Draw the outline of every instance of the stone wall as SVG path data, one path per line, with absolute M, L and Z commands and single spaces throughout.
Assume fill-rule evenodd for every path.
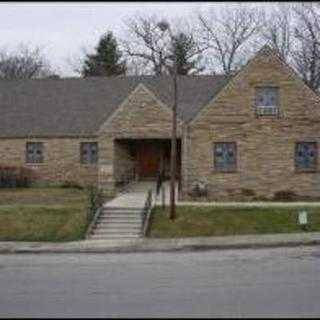
M 67 181 L 75 182 L 82 185 L 89 183 L 97 183 L 97 165 L 80 163 L 80 142 L 85 142 L 98 141 L 95 139 L 64 138 L 12 139 L 8 139 L 0 138 L 0 165 L 21 166 L 25 166 L 33 169 L 37 174 L 40 180 L 56 183 Z M 44 149 L 44 162 L 37 164 L 26 164 L 26 142 L 43 142 Z
M 263 51 L 254 59 L 237 75 L 226 86 L 211 103 L 202 110 L 190 125 L 186 131 L 188 138 L 184 138 L 183 159 L 184 168 L 183 193 L 183 198 L 187 199 L 194 183 L 200 181 L 209 185 L 209 199 L 232 198 L 242 193 L 247 189 L 253 190 L 258 196 L 272 197 L 275 192 L 282 190 L 290 190 L 302 195 L 320 197 L 320 179 L 319 164 L 316 172 L 310 173 L 300 173 L 295 170 L 294 159 L 295 142 L 304 141 L 317 141 L 320 148 L 320 107 L 319 98 L 289 69 L 271 51 Z M 257 116 L 255 112 L 255 86 L 278 86 L 280 91 L 280 116 Z M 214 170 L 214 161 L 213 146 L 215 142 L 237 142 L 237 172 L 223 173 Z
M 117 146 L 116 139 L 170 139 L 171 135 L 171 128 L 172 114 L 170 108 L 164 105 L 146 88 L 142 85 L 139 85 L 122 104 L 117 111 L 101 128 L 99 135 L 100 156 L 99 161 L 99 185 L 110 194 L 114 194 L 116 178 L 120 176 L 118 170 L 122 171 L 123 165 L 128 163 L 127 153 L 122 149 Z M 181 121 L 178 119 L 177 137 L 181 136 Z
M 130 179 L 134 179 L 135 177 L 135 159 L 132 154 L 133 150 L 132 151 L 132 147 L 129 142 L 115 141 L 114 146 L 114 155 L 115 159 L 114 164 L 115 168 L 114 169 L 114 178 L 115 182 L 120 182 L 122 183 L 129 180 Z

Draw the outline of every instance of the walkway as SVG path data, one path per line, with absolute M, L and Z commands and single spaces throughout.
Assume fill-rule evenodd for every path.
M 144 181 L 142 182 L 135 182 L 131 184 L 127 187 L 125 191 L 111 201 L 105 204 L 104 207 L 139 207 L 143 206 L 147 196 L 147 192 L 151 189 L 153 193 L 153 200 L 156 194 L 156 181 Z M 231 207 L 320 207 L 320 202 L 274 202 L 270 201 L 244 202 L 218 202 L 212 201 L 208 202 L 202 201 L 178 201 L 178 184 L 176 184 L 176 206 L 209 206 L 222 207 L 226 206 Z M 169 206 L 170 200 L 170 184 L 169 180 L 164 182 L 165 198 L 165 204 Z M 161 192 L 156 199 L 156 205 L 162 205 L 162 197 Z
M 156 191 L 156 183 L 153 181 L 147 182 L 134 182 L 127 186 L 125 190 L 116 197 L 110 201 L 104 204 L 104 208 L 113 207 L 111 208 L 120 207 L 140 208 L 144 206 L 148 192 L 151 188 L 154 196 Z

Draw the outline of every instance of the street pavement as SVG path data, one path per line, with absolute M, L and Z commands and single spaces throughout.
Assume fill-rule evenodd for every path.
M 73 254 L 14 254 L 0 255 L 0 317 L 161 317 L 320 317 L 320 246 L 291 248 L 219 250 L 188 252 L 179 252 L 92 254 L 83 253 Z

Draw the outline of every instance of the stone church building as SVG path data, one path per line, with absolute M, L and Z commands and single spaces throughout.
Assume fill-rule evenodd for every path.
M 178 109 L 177 178 L 181 187 L 181 199 L 189 199 L 198 184 L 206 187 L 208 199 L 228 198 L 249 191 L 261 196 L 270 197 L 277 191 L 289 190 L 301 195 L 320 196 L 319 150 L 320 134 L 320 97 L 303 83 L 297 74 L 281 60 L 275 51 L 265 45 L 243 68 L 230 79 L 220 75 L 200 76 L 178 76 Z M 114 194 L 118 186 L 133 180 L 155 179 L 161 170 L 168 178 L 170 174 L 170 147 L 173 94 L 172 79 L 168 76 L 125 76 L 119 77 L 98 77 L 79 79 L 0 80 L 0 165 L 26 166 L 33 169 L 40 179 L 50 182 L 74 181 L 80 184 L 96 183 L 108 193 Z

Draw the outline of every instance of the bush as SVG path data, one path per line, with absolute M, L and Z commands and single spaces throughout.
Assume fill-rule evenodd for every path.
M 206 197 L 208 194 L 208 189 L 206 184 L 202 182 L 196 182 L 192 187 L 190 194 L 195 197 Z
M 289 190 L 281 190 L 274 193 L 273 200 L 278 201 L 293 201 L 298 199 L 298 195 L 294 192 Z
M 92 220 L 98 208 L 102 207 L 104 200 L 103 194 L 101 190 L 95 186 L 89 186 L 88 188 L 87 186 L 88 198 L 88 203 L 87 220 L 89 224 Z
M 256 196 L 256 195 L 255 191 L 251 189 L 244 188 L 242 189 L 241 190 L 241 194 L 244 196 L 252 197 Z
M 61 184 L 61 188 L 73 188 L 81 190 L 84 188 L 76 182 L 74 181 L 67 180 L 65 181 Z
M 21 166 L 0 166 L 0 188 L 25 188 L 30 187 L 33 182 L 35 181 L 36 177 L 36 176 L 33 170 L 29 168 Z
M 252 200 L 253 201 L 257 201 L 261 202 L 259 201 L 263 202 L 269 201 L 273 200 L 263 195 L 257 195 L 253 197 Z

